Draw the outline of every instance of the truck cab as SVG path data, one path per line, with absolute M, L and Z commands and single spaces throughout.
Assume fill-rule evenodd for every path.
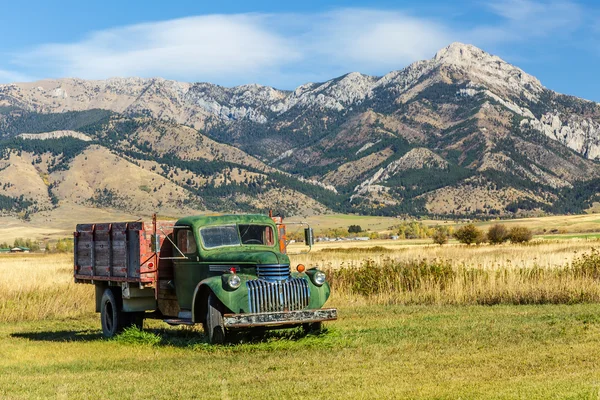
M 323 315 L 306 317 L 306 310 L 321 309 L 330 294 L 330 288 L 321 271 L 313 270 L 306 271 L 303 266 L 293 272 L 286 251 L 284 238 L 279 237 L 283 232 L 271 217 L 260 215 L 187 216 L 176 222 L 173 231 L 176 249 L 180 257 L 173 257 L 173 284 L 179 308 L 179 317 L 189 319 L 194 323 L 203 323 L 211 341 L 221 341 L 215 335 L 222 336 L 225 331 L 236 327 L 289 325 L 291 321 L 317 326 Z M 298 312 L 295 319 L 290 319 L 290 312 Z

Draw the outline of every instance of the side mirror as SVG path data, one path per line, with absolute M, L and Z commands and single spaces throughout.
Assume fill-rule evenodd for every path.
M 314 238 L 313 229 L 311 228 L 305 228 L 304 232 L 305 234 L 305 243 L 307 246 L 311 246 L 314 245 Z

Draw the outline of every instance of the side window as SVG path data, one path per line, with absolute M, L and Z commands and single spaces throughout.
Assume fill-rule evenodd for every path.
M 187 229 L 183 229 L 178 231 L 177 236 L 177 245 L 180 250 L 185 254 L 189 254 L 196 253 L 197 248 L 194 236 L 192 231 Z

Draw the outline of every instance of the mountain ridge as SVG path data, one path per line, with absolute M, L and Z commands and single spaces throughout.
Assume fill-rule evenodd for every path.
M 489 216 L 520 212 L 582 210 L 599 196 L 592 183 L 600 177 L 600 104 L 550 91 L 534 76 L 472 45 L 452 43 L 427 60 L 418 61 L 402 69 L 377 77 L 352 72 L 326 82 L 305 84 L 289 91 L 253 84 L 228 88 L 208 83 L 187 83 L 155 78 L 113 78 L 97 82 L 70 78 L 0 86 L 0 144 L 20 134 L 33 134 L 64 130 L 78 132 L 133 163 L 159 162 L 163 175 L 201 200 L 195 203 L 207 205 L 202 195 L 213 198 L 207 204 L 220 210 L 236 206 L 236 198 L 247 196 L 259 179 L 276 202 L 277 190 L 290 191 L 291 197 L 312 196 L 316 201 L 310 210 L 393 214 L 397 213 Z M 463 206 L 451 199 L 464 193 L 471 197 L 489 198 L 487 202 L 465 201 Z M 572 207 L 561 203 L 578 191 L 581 198 Z M 229 171 L 241 170 L 227 179 L 207 162 Z M 175 171 L 189 177 L 178 181 Z M 243 208 L 252 207 L 246 198 Z

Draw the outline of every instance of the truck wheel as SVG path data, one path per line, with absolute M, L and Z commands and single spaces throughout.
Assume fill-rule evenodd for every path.
M 121 310 L 120 302 L 118 302 L 113 292 L 110 288 L 107 288 L 102 295 L 101 304 L 101 322 L 103 335 L 108 338 L 112 337 L 122 331 L 124 327 L 124 314 Z
M 223 306 L 214 294 L 210 293 L 208 297 L 207 313 L 204 325 L 205 333 L 210 344 L 222 344 L 225 340 L 225 330 L 222 310 Z
M 322 328 L 322 322 L 316 322 L 312 323 L 306 323 L 301 325 L 303 329 L 306 334 L 311 333 L 317 333 L 321 332 Z

